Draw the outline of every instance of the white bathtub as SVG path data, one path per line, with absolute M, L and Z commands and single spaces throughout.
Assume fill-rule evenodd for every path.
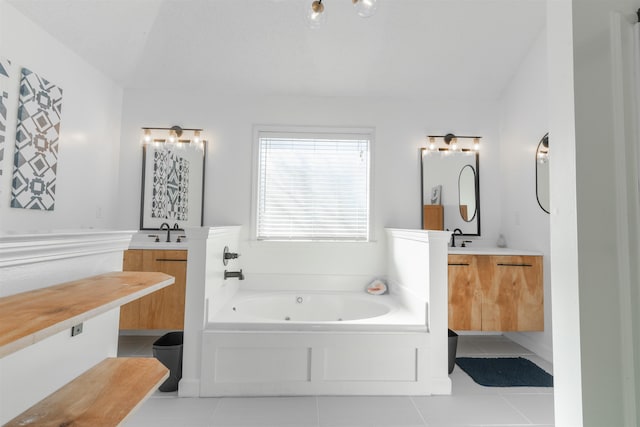
M 357 292 L 259 291 L 240 290 L 226 303 L 209 316 L 202 338 L 202 350 L 200 396 L 266 396 L 289 395 L 427 395 L 433 393 L 428 365 L 430 346 L 430 336 L 426 322 L 426 311 L 413 311 L 404 306 L 398 297 L 391 295 L 376 296 Z
M 370 295 L 364 292 L 306 291 L 239 291 L 223 307 L 210 315 L 207 329 L 246 330 L 366 330 L 427 331 L 424 312 L 416 312 L 403 305 L 399 298 L 388 294 L 382 295 Z

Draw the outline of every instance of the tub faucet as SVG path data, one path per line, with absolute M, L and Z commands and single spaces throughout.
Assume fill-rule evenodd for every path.
M 240 280 L 244 280 L 244 276 L 241 268 L 240 271 L 229 271 L 225 270 L 224 273 L 224 280 L 228 279 L 229 278 L 237 278 Z
M 171 228 L 169 224 L 165 222 L 160 225 L 160 230 L 164 230 L 166 226 L 167 233 L 167 237 L 166 242 L 171 242 L 170 238 L 170 234 Z
M 451 240 L 451 247 L 456 247 L 455 243 L 455 239 L 456 235 L 458 235 L 462 236 L 462 232 L 461 229 L 457 228 L 455 228 L 452 235 Z

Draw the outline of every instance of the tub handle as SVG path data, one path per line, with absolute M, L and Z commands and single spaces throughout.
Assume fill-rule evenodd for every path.
M 226 267 L 228 264 L 228 260 L 232 259 L 236 259 L 241 255 L 238 253 L 234 253 L 229 250 L 228 246 L 225 246 L 223 250 L 223 263 Z

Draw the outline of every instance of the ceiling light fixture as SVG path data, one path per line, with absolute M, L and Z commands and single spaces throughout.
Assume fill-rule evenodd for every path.
M 311 6 L 306 9 L 306 21 L 309 27 L 313 29 L 321 28 L 326 20 L 326 11 L 322 0 L 314 0 L 311 4 Z M 365 18 L 373 16 L 376 13 L 378 5 L 377 0 L 351 0 L 357 14 L 361 17 Z
M 429 151 L 442 151 L 446 154 L 447 152 L 458 151 L 467 152 L 476 151 L 476 152 L 480 150 L 480 141 L 481 137 L 477 136 L 458 136 L 451 133 L 444 135 L 428 135 L 427 137 L 429 141 L 428 148 Z M 466 143 L 462 146 L 458 140 L 460 139 L 469 140 L 473 140 L 472 144 Z M 436 141 L 437 138 L 441 138 L 444 146 L 439 147 Z
M 320 28 L 326 21 L 326 14 L 324 6 L 322 3 L 322 0 L 316 0 L 312 2 L 311 7 L 307 9 L 306 17 L 306 21 L 310 29 L 315 29 Z
M 352 0 L 352 2 L 357 14 L 361 17 L 365 18 L 373 16 L 376 13 L 378 5 L 377 0 Z

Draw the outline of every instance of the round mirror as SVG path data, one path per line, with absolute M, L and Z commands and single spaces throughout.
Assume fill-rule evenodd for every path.
M 474 168 L 470 165 L 466 165 L 461 169 L 458 182 L 459 202 L 459 209 L 461 217 L 466 222 L 471 222 L 475 218 L 476 212 L 476 174 Z
M 548 133 L 543 136 L 543 137 L 539 143 L 536 152 L 536 195 L 539 206 L 547 213 L 550 213 L 549 176 L 549 144 Z

